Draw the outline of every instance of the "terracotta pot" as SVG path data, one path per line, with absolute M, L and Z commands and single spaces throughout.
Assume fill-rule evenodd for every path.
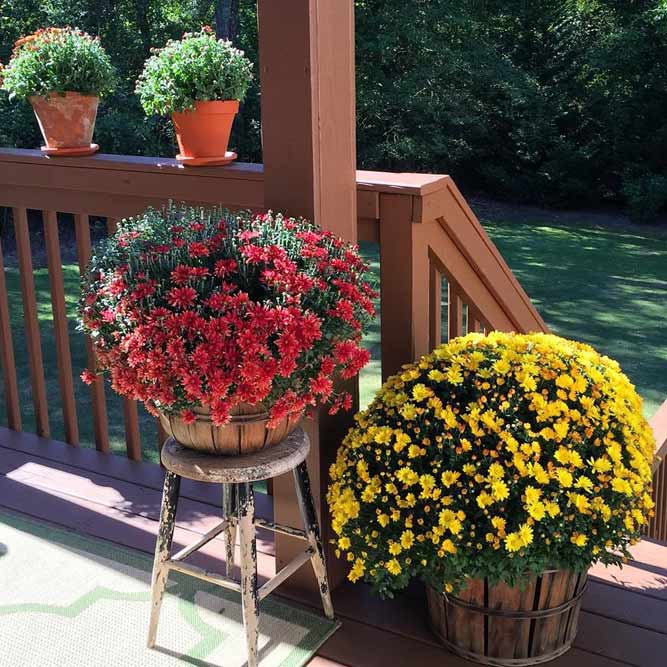
M 196 102 L 193 110 L 183 112 L 173 113 L 172 117 L 180 152 L 175 158 L 189 166 L 198 166 L 227 164 L 236 159 L 237 155 L 227 150 L 233 121 L 239 109 L 239 101 L 210 101 Z
M 430 586 L 426 587 L 429 616 L 432 628 L 445 646 L 458 655 L 483 664 L 505 667 L 517 667 L 542 663 L 554 659 L 569 650 L 576 636 L 582 596 L 586 588 L 587 573 L 579 574 L 564 570 L 551 570 L 529 578 L 521 586 L 511 587 L 503 583 L 492 585 L 486 580 L 474 579 L 456 596 L 438 592 Z
M 271 428 L 267 426 L 269 416 L 262 406 L 240 403 L 232 409 L 230 422 L 223 426 L 213 426 L 208 408 L 195 409 L 196 421 L 190 424 L 184 423 L 180 416 L 160 414 L 160 420 L 164 430 L 185 447 L 213 454 L 224 455 L 238 455 L 256 452 L 279 443 L 297 427 L 302 417 L 302 413 L 283 418 L 277 425 Z
M 34 96 L 29 98 L 45 141 L 42 151 L 50 155 L 88 155 L 95 152 L 100 148 L 96 144 L 92 144 L 92 140 L 96 119 L 99 97 L 83 95 L 75 92 L 67 92 L 63 94 L 53 93 L 48 96 Z

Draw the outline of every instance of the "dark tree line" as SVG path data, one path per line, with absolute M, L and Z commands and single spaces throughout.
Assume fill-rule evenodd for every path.
M 357 26 L 358 155 L 361 167 L 448 172 L 468 187 L 502 198 L 559 206 L 589 206 L 609 202 L 627 204 L 638 219 L 650 221 L 667 202 L 667 2 L 659 0 L 431 0 L 356 0 Z M 121 71 L 118 89 L 102 108 L 96 137 L 108 152 L 170 154 L 174 148 L 170 125 L 165 119 L 145 118 L 133 94 L 134 81 L 150 48 L 206 24 L 214 26 L 219 36 L 232 39 L 257 62 L 255 0 L 62 0 L 45 6 L 36 0 L 4 0 L 0 21 L 0 61 L 7 61 L 14 39 L 41 26 L 71 24 L 99 35 Z M 29 108 L 10 105 L 0 96 L 0 144 L 34 146 L 40 141 Z M 235 130 L 234 144 L 244 159 L 261 160 L 258 87 L 255 82 Z

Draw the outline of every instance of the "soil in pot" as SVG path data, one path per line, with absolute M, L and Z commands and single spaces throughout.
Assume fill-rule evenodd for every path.
M 228 164 L 237 158 L 237 154 L 227 150 L 233 122 L 240 106 L 238 101 L 205 101 L 195 103 L 194 109 L 183 112 L 173 113 L 172 118 L 180 152 L 175 158 L 187 166 L 211 166 Z
M 73 92 L 67 92 L 63 94 L 53 93 L 47 96 L 32 96 L 30 100 L 45 142 L 41 149 L 46 155 L 60 155 L 64 156 L 89 155 L 99 150 L 99 146 L 92 143 L 97 111 L 99 100 L 98 96 L 88 96 Z
M 300 424 L 302 413 L 293 414 L 283 418 L 274 427 L 268 428 L 269 414 L 260 406 L 241 403 L 232 409 L 230 421 L 223 426 L 215 426 L 211 420 L 209 410 L 204 408 L 195 411 L 196 421 L 187 425 L 178 415 L 160 415 L 160 420 L 165 431 L 185 447 L 212 454 L 225 455 L 239 455 L 253 453 L 280 443 L 285 438 Z
M 563 570 L 552 570 L 530 578 L 520 587 L 511 587 L 502 583 L 492 585 L 486 580 L 479 579 L 471 580 L 466 588 L 456 596 L 441 593 L 426 585 L 430 623 L 435 633 L 452 652 L 479 663 L 504 667 L 518 667 L 537 664 L 552 660 L 569 650 L 576 635 L 582 596 L 586 586 L 587 575 Z

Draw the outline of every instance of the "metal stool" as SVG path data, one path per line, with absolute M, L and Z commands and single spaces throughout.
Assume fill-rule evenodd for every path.
M 185 448 L 171 437 L 164 445 L 161 456 L 166 471 L 152 578 L 151 602 L 152 606 L 148 637 L 148 648 L 155 646 L 160 609 L 169 573 L 174 570 L 241 593 L 243 618 L 247 644 L 248 667 L 256 667 L 258 658 L 258 603 L 310 559 L 317 578 L 325 614 L 330 620 L 334 618 L 318 522 L 312 497 L 308 472 L 305 460 L 310 448 L 309 438 L 299 427 L 280 444 L 254 454 L 234 457 L 215 456 Z M 171 555 L 171 551 L 181 477 L 203 482 L 220 483 L 223 487 L 222 522 L 203 536 L 199 541 Z M 255 516 L 252 482 L 272 478 L 292 470 L 304 527 L 303 531 L 266 521 Z M 261 587 L 257 587 L 256 526 L 306 540 L 310 546 Z M 222 532 L 226 551 L 226 576 L 210 572 L 183 561 Z M 230 578 L 233 564 L 237 525 L 240 533 L 240 583 Z

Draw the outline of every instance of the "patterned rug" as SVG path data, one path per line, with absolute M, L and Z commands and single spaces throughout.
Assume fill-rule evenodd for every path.
M 201 667 L 241 667 L 247 663 L 239 594 L 172 572 L 162 608 L 156 649 L 145 649 L 150 607 L 149 594 L 152 559 L 148 555 L 3 512 L 0 516 L 0 664 L 16 667 L 146 667 L 189 664 Z M 336 629 L 336 624 L 307 611 L 269 597 L 260 604 L 260 667 L 300 667 L 308 662 L 316 650 Z

